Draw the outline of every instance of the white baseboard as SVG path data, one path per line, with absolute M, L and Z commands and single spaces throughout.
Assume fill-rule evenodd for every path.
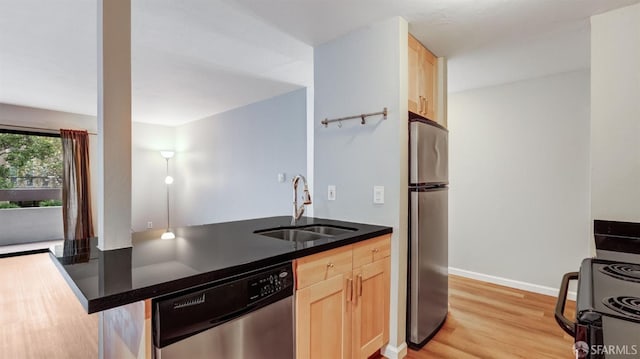
M 400 359 L 404 358 L 407 354 L 407 347 L 406 342 L 403 342 L 402 344 L 397 347 L 389 345 L 389 344 L 384 347 L 381 353 L 385 358 L 392 359 Z
M 559 289 L 515 280 L 489 275 L 470 271 L 451 267 L 449 267 L 449 274 L 451 274 L 473 279 L 514 288 L 550 296 L 557 297 L 559 293 Z M 567 295 L 567 299 L 576 300 L 576 291 L 569 291 Z

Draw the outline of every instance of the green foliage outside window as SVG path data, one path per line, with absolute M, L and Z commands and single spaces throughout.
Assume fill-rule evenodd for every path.
M 0 189 L 9 189 L 15 187 L 12 177 L 17 178 L 47 177 L 59 182 L 62 176 L 62 148 L 60 138 L 32 135 L 8 133 L 0 133 Z
M 21 207 L 13 203 L 7 202 L 0 202 L 0 209 L 8 209 L 15 208 L 19 208 Z
M 39 207 L 47 207 L 58 206 L 62 206 L 62 201 L 58 200 L 46 200 L 44 201 L 40 201 L 39 203 Z

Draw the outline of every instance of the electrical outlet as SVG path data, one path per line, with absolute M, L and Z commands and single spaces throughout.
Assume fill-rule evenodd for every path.
M 147 229 L 152 229 L 153 227 L 153 222 L 149 221 L 147 223 Z
M 334 185 L 329 185 L 328 188 L 328 200 L 332 201 L 336 200 L 336 186 Z
M 374 186 L 373 189 L 373 203 L 376 204 L 384 204 L 384 186 Z
M 286 179 L 286 177 L 285 173 L 278 173 L 277 178 L 278 178 L 278 182 L 280 183 L 284 183 Z

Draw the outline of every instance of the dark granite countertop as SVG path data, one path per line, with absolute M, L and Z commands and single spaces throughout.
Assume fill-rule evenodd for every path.
M 156 297 L 204 284 L 249 271 L 390 233 L 392 229 L 387 227 L 324 219 L 303 217 L 298 221 L 297 226 L 320 224 L 351 228 L 356 231 L 308 242 L 294 242 L 277 239 L 254 233 L 257 230 L 290 226 L 291 216 L 282 216 L 205 225 L 175 228 L 176 239 L 159 239 L 164 230 L 140 232 L 133 235 L 131 248 L 102 251 L 97 248 L 97 239 L 70 241 L 51 248 L 50 256 L 88 313 L 94 313 L 138 301 Z

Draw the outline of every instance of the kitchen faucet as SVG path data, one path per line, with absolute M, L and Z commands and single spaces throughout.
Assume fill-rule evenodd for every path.
M 310 195 L 308 190 L 308 186 L 306 178 L 303 175 L 299 174 L 294 177 L 292 181 L 293 187 L 293 212 L 291 224 L 292 226 L 296 226 L 296 221 L 301 217 L 304 212 L 305 206 L 312 203 Z M 304 201 L 300 207 L 298 207 L 298 197 L 297 193 L 298 184 L 301 179 L 304 184 L 304 190 L 303 194 L 304 198 Z

